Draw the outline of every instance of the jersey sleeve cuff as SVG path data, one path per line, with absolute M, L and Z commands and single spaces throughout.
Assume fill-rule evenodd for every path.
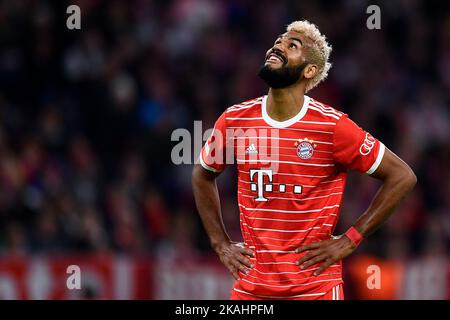
M 220 171 L 215 169 L 212 167 L 207 165 L 204 161 L 202 157 L 202 155 L 200 155 L 199 158 L 199 162 L 203 168 L 209 171 L 216 173 L 220 172 Z
M 375 161 L 368 171 L 365 172 L 369 175 L 370 175 L 376 171 L 376 170 L 379 166 L 383 158 L 385 151 L 385 146 L 382 142 L 378 142 L 380 143 L 380 145 L 377 157 Z

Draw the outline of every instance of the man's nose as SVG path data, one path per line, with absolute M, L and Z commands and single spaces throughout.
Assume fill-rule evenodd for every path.
M 276 44 L 272 47 L 272 51 L 278 51 L 282 53 L 284 55 L 285 52 L 283 44 L 281 42 Z

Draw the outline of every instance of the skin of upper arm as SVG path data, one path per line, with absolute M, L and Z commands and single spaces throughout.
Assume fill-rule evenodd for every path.
M 216 173 L 209 171 L 201 166 L 199 163 L 195 164 L 192 172 L 192 176 L 193 180 L 196 179 L 210 180 L 209 181 L 216 179 L 220 174 L 220 172 Z
M 371 176 L 375 178 L 383 181 L 390 178 L 396 178 L 407 179 L 411 181 L 411 183 L 416 183 L 417 179 L 414 173 L 410 167 L 400 158 L 394 153 L 387 148 L 386 147 L 385 153 L 381 162 L 379 166 Z

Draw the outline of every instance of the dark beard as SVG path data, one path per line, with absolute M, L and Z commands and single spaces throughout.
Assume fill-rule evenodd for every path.
M 258 75 L 261 79 L 265 81 L 268 86 L 275 89 L 287 87 L 295 83 L 300 79 L 302 71 L 306 67 L 307 63 L 304 63 L 296 67 L 284 67 L 284 66 L 279 69 L 272 69 L 269 64 L 264 64 L 259 71 Z

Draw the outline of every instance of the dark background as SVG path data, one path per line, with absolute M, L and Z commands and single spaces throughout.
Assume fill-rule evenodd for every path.
M 174 144 L 170 134 L 177 128 L 185 128 L 193 132 L 193 120 L 202 120 L 203 131 L 210 127 L 227 106 L 265 94 L 268 89 L 256 75 L 267 49 L 290 21 L 304 19 L 315 23 L 333 46 L 331 61 L 333 65 L 327 80 L 307 94 L 349 114 L 352 119 L 382 141 L 412 167 L 418 178 L 418 185 L 390 220 L 349 258 L 345 273 L 347 297 L 361 299 L 382 297 L 364 289 L 365 282 L 363 266 L 374 261 L 387 270 L 387 298 L 411 299 L 420 298 L 447 299 L 450 295 L 450 270 L 448 262 L 450 238 L 450 7 L 445 1 L 378 1 L 381 11 L 381 30 L 367 30 L 367 6 L 377 2 L 359 1 L 246 1 L 202 0 L 152 1 L 59 1 L 5 0 L 0 2 L 0 251 L 5 263 L 14 257 L 69 255 L 125 255 L 129 257 L 147 257 L 152 261 L 196 261 L 205 257 L 217 264 L 197 215 L 190 186 L 191 165 L 173 165 L 170 155 Z M 373 178 L 350 173 L 337 233 L 345 231 L 368 206 L 379 185 Z M 233 167 L 220 177 L 221 200 L 227 227 L 234 240 L 240 240 Z M 81 9 L 81 30 L 68 30 L 66 7 L 76 3 Z M 431 264 L 434 272 L 424 276 Z M 162 297 L 154 292 L 148 297 Z M 155 270 L 150 277 L 159 277 Z

